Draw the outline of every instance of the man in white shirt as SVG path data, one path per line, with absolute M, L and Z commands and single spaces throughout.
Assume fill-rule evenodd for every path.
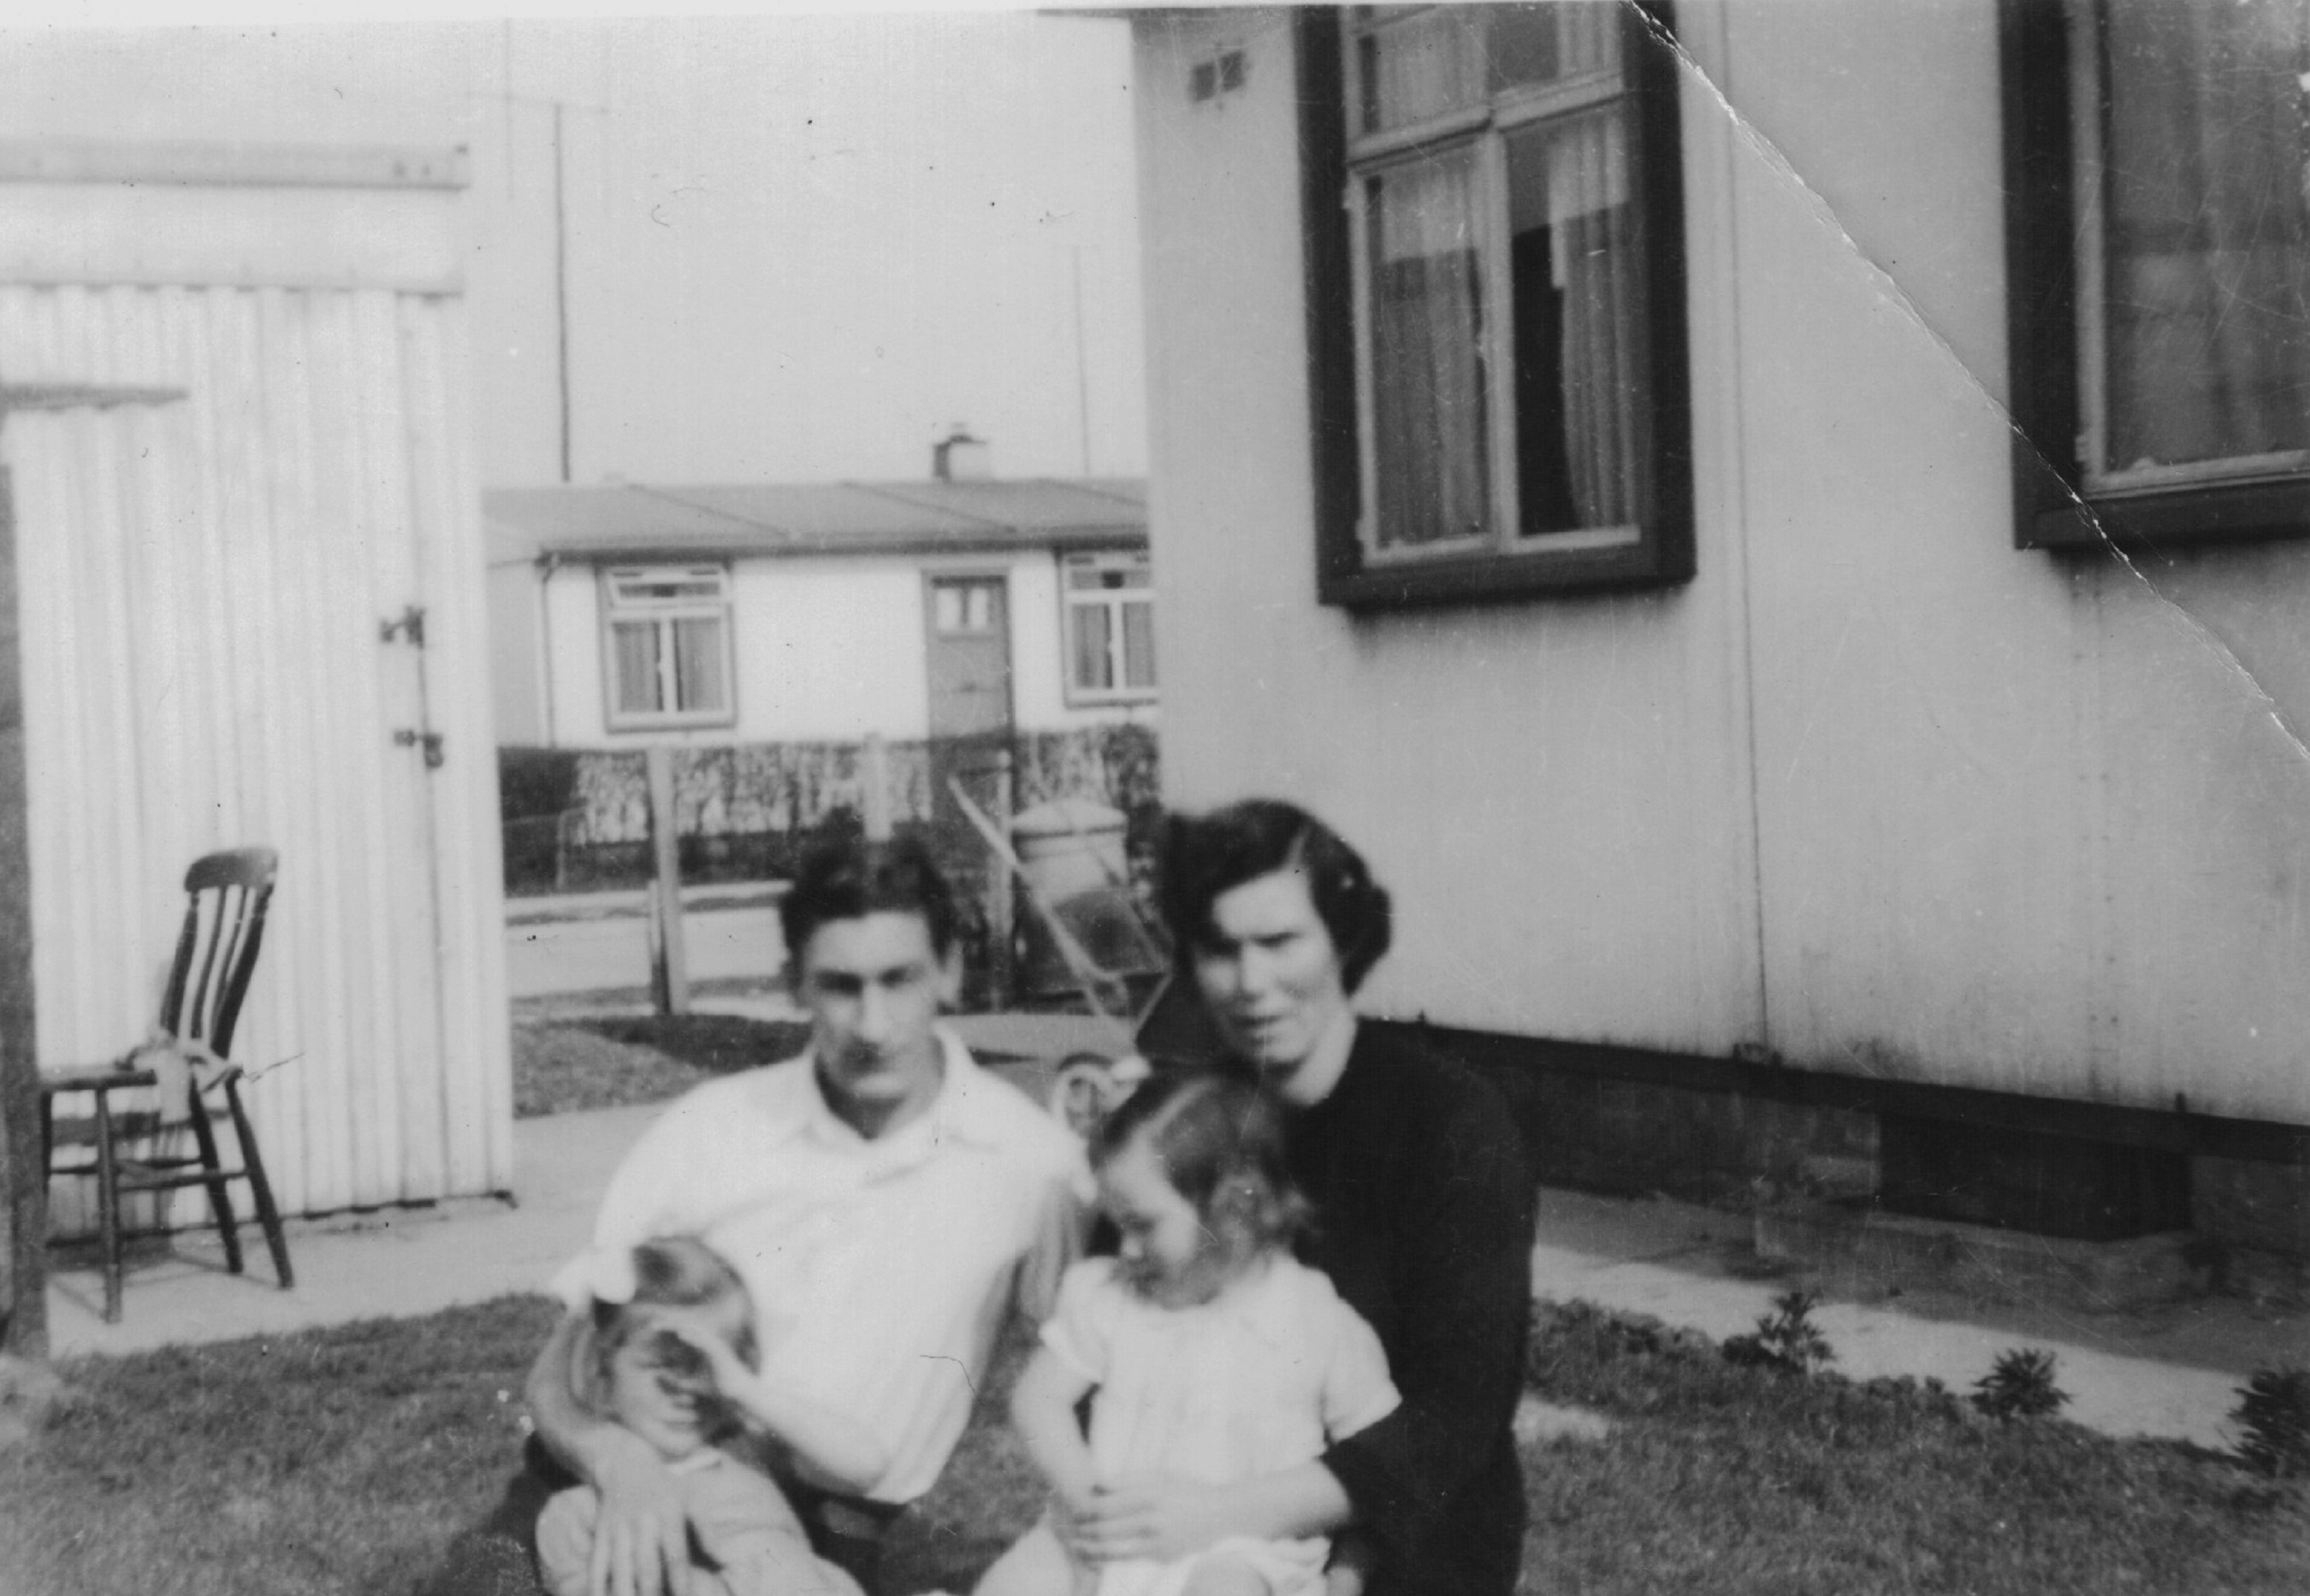
M 811 1048 L 801 1057 L 701 1085 L 651 1124 L 611 1180 L 591 1250 L 562 1271 L 554 1286 L 570 1307 L 534 1367 L 526 1391 L 540 1436 L 554 1458 L 600 1492 L 594 1587 L 606 1596 L 681 1595 L 689 1583 L 688 1539 L 676 1484 L 648 1445 L 582 1408 L 571 1393 L 571 1358 L 587 1357 L 591 1301 L 616 1298 L 634 1244 L 656 1235 L 699 1235 L 745 1279 L 761 1327 L 762 1371 L 867 1426 L 891 1457 L 890 1469 L 873 1482 L 782 1478 L 821 1556 L 850 1569 L 872 1592 L 881 1533 L 899 1509 L 932 1487 L 962 1430 L 1007 1305 L 1045 1318 L 1062 1272 L 1079 1249 L 1088 1187 L 1080 1145 L 1023 1095 L 983 1072 L 936 1017 L 955 994 L 960 975 L 952 894 L 925 849 L 903 843 L 823 846 L 806 855 L 781 908 L 793 991 L 813 1021 Z

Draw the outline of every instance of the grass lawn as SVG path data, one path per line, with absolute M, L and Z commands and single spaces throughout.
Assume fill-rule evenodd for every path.
M 1698 1339 L 1576 1306 L 1542 1312 L 1532 1361 L 1537 1391 L 1606 1414 L 1614 1427 L 1605 1440 L 1536 1444 L 1527 1457 L 1533 1520 L 1523 1588 L 1533 1596 L 1698 1591 L 1719 1596 L 1946 1592 L 1993 1593 L 2301 1592 L 2310 1564 L 2310 1487 L 2272 1485 L 2223 1459 L 2162 1444 L 2115 1442 L 2062 1423 L 1988 1424 L 1951 1399 L 1899 1382 L 1863 1386 L 1732 1366 Z M 492 1502 L 519 1449 L 516 1390 L 552 1312 L 542 1299 L 518 1298 L 433 1316 L 61 1366 L 79 1392 L 30 1444 L 0 1460 L 0 1588 L 12 1596 L 326 1592 L 400 1596 L 420 1578 L 447 1538 Z M 961 1589 L 1037 1510 L 1037 1489 L 1016 1447 L 992 1416 L 1013 1348 L 943 1484 L 908 1519 L 891 1557 L 897 1590 Z
M 648 1016 L 517 1022 L 512 1035 L 516 1115 L 523 1117 L 665 1100 L 713 1076 L 792 1057 L 802 1050 L 809 1033 L 804 1024 L 695 1013 L 676 1019 Z

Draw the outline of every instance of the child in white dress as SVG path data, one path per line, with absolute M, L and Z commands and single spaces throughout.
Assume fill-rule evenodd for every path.
M 1136 1560 L 1083 1566 L 1066 1550 L 1064 1527 L 1102 1488 L 1136 1474 L 1221 1485 L 1297 1466 L 1393 1410 L 1399 1402 L 1376 1333 L 1337 1294 L 1327 1277 L 1296 1262 L 1289 1245 L 1307 1214 L 1286 1172 L 1278 1111 L 1250 1084 L 1211 1075 L 1168 1075 L 1145 1084 L 1102 1125 L 1091 1152 L 1103 1206 L 1120 1233 L 1120 1256 L 1078 1263 L 1062 1283 L 1057 1307 L 1012 1395 L 1012 1418 L 1054 1492 L 1051 1513 L 988 1570 L 975 1596 L 1308 1596 L 1324 1589 L 1329 1542 L 1321 1537 L 1274 1541 L 1230 1538 L 1173 1563 Z M 1077 1418 L 1079 1403 L 1093 1392 L 1088 1438 Z
M 755 1317 L 744 1287 L 728 1263 L 693 1236 L 662 1237 L 599 1262 L 591 1340 L 571 1369 L 572 1393 L 586 1410 L 648 1441 L 674 1474 L 690 1522 L 692 1561 L 689 1589 L 698 1596 L 861 1596 L 855 1581 L 816 1557 L 786 1496 L 769 1475 L 721 1448 L 748 1439 L 768 1440 L 829 1478 L 873 1479 L 888 1464 L 882 1444 L 863 1427 L 803 1395 L 774 1387 L 759 1375 Z M 589 1596 L 599 1496 L 582 1484 L 552 1496 L 537 1522 L 540 1573 L 554 1596 Z

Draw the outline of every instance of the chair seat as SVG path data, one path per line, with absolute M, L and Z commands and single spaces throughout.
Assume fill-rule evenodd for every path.
M 152 1089 L 158 1084 L 153 1070 L 103 1067 L 51 1074 L 41 1080 L 43 1163 L 49 1175 L 92 1177 L 99 1186 L 99 1216 L 104 1251 L 106 1323 L 117 1323 L 121 1313 L 123 1198 L 130 1194 L 204 1187 L 221 1235 L 228 1271 L 239 1275 L 244 1267 L 227 1183 L 246 1181 L 282 1288 L 294 1284 L 283 1230 L 238 1089 L 243 1072 L 228 1065 L 203 1087 L 187 1078 L 185 1116 L 165 1122 L 157 1108 L 141 1106 L 117 1113 L 110 1105 L 119 1089 Z M 59 1119 L 53 1111 L 57 1097 L 75 1092 L 95 1093 L 97 1112 Z M 179 1156 L 146 1145 L 179 1132 L 195 1149 Z M 229 1163 L 221 1155 L 222 1132 L 231 1134 L 239 1159 Z M 56 1156 L 60 1148 L 78 1149 L 78 1157 L 61 1162 Z

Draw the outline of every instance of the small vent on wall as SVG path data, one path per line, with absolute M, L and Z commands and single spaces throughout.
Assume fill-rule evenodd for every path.
M 1196 102 L 1209 101 L 1223 94 L 1243 89 L 1246 77 L 1246 57 L 1241 50 L 1229 50 L 1194 65 L 1190 70 L 1188 87 L 1191 100 Z

